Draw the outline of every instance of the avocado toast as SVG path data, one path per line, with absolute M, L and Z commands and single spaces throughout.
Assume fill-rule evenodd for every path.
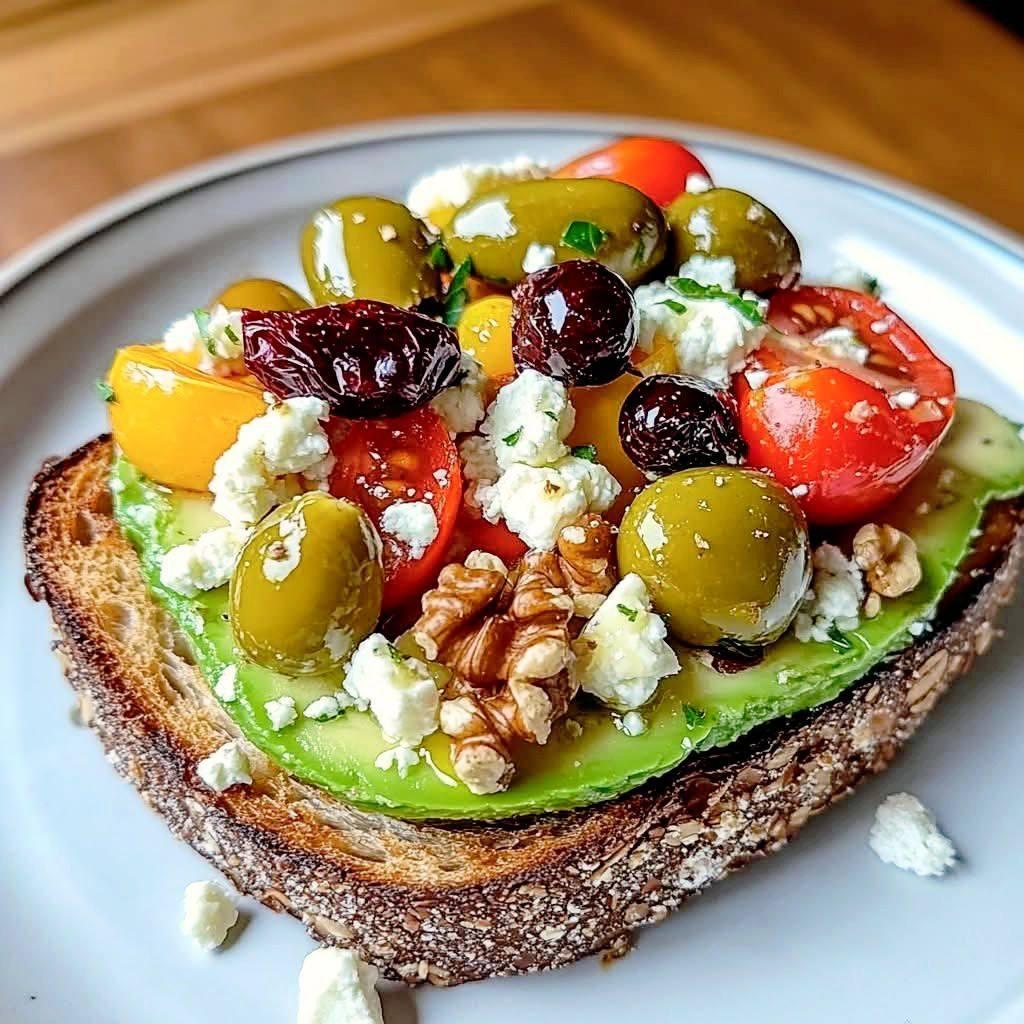
M 770 210 L 744 194 L 692 181 L 663 209 L 632 184 L 592 179 L 578 184 L 532 174 L 416 217 L 391 200 L 353 196 L 318 210 L 303 233 L 304 268 L 318 308 L 276 282 L 241 282 L 170 328 L 162 343 L 122 348 L 102 388 L 114 432 L 39 474 L 25 521 L 30 588 L 51 606 L 69 676 L 112 761 L 181 835 L 255 898 L 296 915 L 322 940 L 354 948 L 395 978 L 444 984 L 553 967 L 600 950 L 623 951 L 630 933 L 733 869 L 783 844 L 809 818 L 887 762 L 944 690 L 992 640 L 996 610 L 1010 598 L 1021 554 L 1024 445 L 1015 426 L 983 406 L 956 397 L 951 371 L 895 313 L 865 290 L 801 285 L 797 242 Z M 512 212 L 495 234 L 479 228 L 497 206 Z M 670 250 L 680 272 L 652 281 Z

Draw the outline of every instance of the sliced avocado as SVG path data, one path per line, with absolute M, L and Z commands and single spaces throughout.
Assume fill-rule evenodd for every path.
M 490 819 L 582 806 L 620 794 L 675 767 L 694 751 L 726 745 L 756 726 L 831 700 L 886 656 L 908 645 L 926 625 L 971 544 L 987 502 L 1024 492 L 1024 445 L 1016 427 L 981 404 L 960 400 L 954 425 L 934 459 L 893 506 L 876 518 L 910 533 L 916 542 L 924 574 L 922 584 L 906 597 L 885 602 L 881 614 L 831 643 L 800 643 L 790 635 L 771 647 L 759 664 L 731 674 L 714 671 L 701 656 L 681 649 L 682 672 L 661 684 L 656 699 L 642 712 L 650 728 L 634 738 L 618 731 L 608 710 L 580 705 L 544 747 L 523 746 L 516 750 L 518 774 L 509 792 L 478 797 L 453 781 L 446 737 L 439 733 L 424 741 L 434 763 L 420 762 L 402 779 L 395 770 L 379 770 L 373 762 L 388 745 L 370 714 L 351 710 L 325 723 L 305 718 L 277 733 L 272 730 L 263 704 L 275 697 L 291 694 L 301 710 L 317 697 L 340 689 L 340 672 L 316 678 L 288 678 L 237 660 L 227 616 L 227 587 L 187 600 L 159 583 L 159 563 L 166 549 L 220 523 L 203 497 L 170 492 L 144 479 L 123 458 L 114 466 L 115 512 L 125 532 L 139 550 L 148 584 L 192 642 L 205 677 L 214 682 L 228 664 L 238 663 L 237 699 L 223 706 L 253 743 L 290 772 L 356 805 L 409 818 Z

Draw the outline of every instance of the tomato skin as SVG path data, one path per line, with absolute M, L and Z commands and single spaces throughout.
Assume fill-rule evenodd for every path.
M 809 340 L 789 339 L 756 352 L 752 359 L 769 373 L 762 386 L 754 389 L 742 373 L 735 380 L 741 431 L 749 447 L 750 465 L 770 471 L 785 486 L 796 489 L 799 501 L 812 524 L 837 524 L 865 519 L 895 498 L 934 452 L 952 418 L 955 392 L 952 372 L 905 322 L 880 302 L 844 289 L 806 287 L 775 293 L 767 316 L 776 330 L 810 339 L 824 328 L 843 324 L 854 329 L 871 351 L 864 367 L 830 359 Z M 920 397 L 910 409 L 889 400 L 900 390 L 912 390 Z
M 685 190 L 687 178 L 692 174 L 698 174 L 710 179 L 710 175 L 701 161 L 688 148 L 673 140 L 654 137 L 628 137 L 572 160 L 555 171 L 553 176 L 560 178 L 608 178 L 632 186 L 660 205 L 666 206 Z
M 528 549 L 526 544 L 516 535 L 511 532 L 504 523 L 492 523 L 464 507 L 456 525 L 456 539 L 467 552 L 481 549 L 497 556 L 510 567 L 522 557 Z
M 332 420 L 329 429 L 332 451 L 338 460 L 330 480 L 331 494 L 359 503 L 379 531 L 383 544 L 383 607 L 387 612 L 417 599 L 434 584 L 446 558 L 462 502 L 462 478 L 458 451 L 441 418 L 429 405 L 395 418 L 357 421 Z M 439 533 L 420 559 L 409 559 L 407 549 L 394 538 L 380 530 L 380 522 L 386 508 L 398 501 L 427 501 L 435 511 Z M 444 470 L 444 486 L 434 474 Z

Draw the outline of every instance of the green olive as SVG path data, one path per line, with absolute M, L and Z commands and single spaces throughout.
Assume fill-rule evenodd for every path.
M 260 523 L 240 554 L 230 584 L 231 619 L 236 644 L 249 659 L 267 668 L 291 674 L 319 673 L 341 665 L 375 626 L 381 609 L 382 575 L 377 537 L 363 512 L 350 503 L 317 491 L 301 494 L 275 510 Z
M 810 545 L 805 518 L 792 495 L 764 473 L 732 467 L 710 467 L 679 472 L 659 479 L 645 488 L 632 503 L 621 525 L 617 548 L 621 573 L 635 572 L 645 580 L 656 608 L 665 615 L 675 636 L 685 643 L 702 646 L 731 641 L 747 644 L 768 644 L 782 635 L 794 617 L 810 581 Z
M 308 308 L 309 302 L 296 291 L 282 282 L 267 278 L 248 278 L 236 281 L 229 285 L 216 297 L 215 302 L 231 309 L 251 309 L 263 311 L 292 311 Z
M 696 254 L 714 257 L 731 257 L 736 263 L 736 287 L 761 293 L 792 284 L 800 272 L 801 263 L 799 247 L 794 236 L 774 212 L 747 194 L 732 189 L 716 188 L 702 193 L 683 193 L 672 202 L 666 212 L 672 235 L 675 262 L 681 264 Z
M 531 244 L 550 248 L 549 263 L 584 258 L 595 259 L 619 273 L 629 283 L 637 282 L 662 260 L 666 250 L 666 223 L 660 208 L 636 189 L 619 182 L 595 179 L 548 179 L 514 182 L 484 191 L 458 209 L 442 235 L 455 264 L 471 257 L 474 274 L 497 284 L 511 285 L 524 277 L 523 261 Z
M 336 303 L 356 299 L 373 299 L 408 308 L 440 292 L 440 272 L 430 263 L 431 240 L 426 228 L 403 204 L 383 198 L 357 196 L 341 199 L 318 210 L 303 227 L 300 244 L 303 268 L 314 299 L 320 303 Z

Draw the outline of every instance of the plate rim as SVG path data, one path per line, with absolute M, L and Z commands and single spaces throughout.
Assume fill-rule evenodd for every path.
M 1024 236 L 950 199 L 852 161 L 773 138 L 676 119 L 600 113 L 494 111 L 496 112 L 443 114 L 376 120 L 362 124 L 289 135 L 273 141 L 246 147 L 161 175 L 89 208 L 36 239 L 0 263 L 0 302 L 8 299 L 19 286 L 90 239 L 109 230 L 138 213 L 195 190 L 255 170 L 327 152 L 372 144 L 451 134 L 602 132 L 621 134 L 659 134 L 759 157 L 878 192 L 978 239 L 1024 266 Z

